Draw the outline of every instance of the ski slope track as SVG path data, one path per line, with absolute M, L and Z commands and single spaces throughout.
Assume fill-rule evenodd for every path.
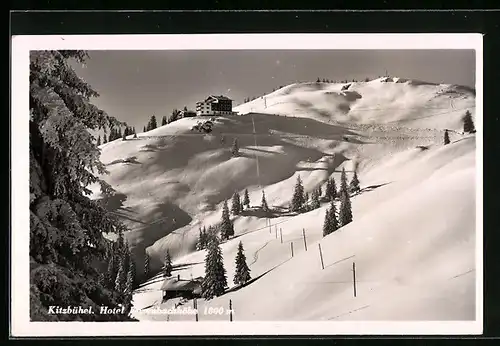
M 236 320 L 336 320 L 454 321 L 475 319 L 476 177 L 476 136 L 462 133 L 462 116 L 469 110 L 475 120 L 475 91 L 464 87 L 389 77 L 354 83 L 299 83 L 290 85 L 235 108 L 240 115 L 215 118 L 213 133 L 203 134 L 190 129 L 200 118 L 185 118 L 126 140 L 116 140 L 101 146 L 101 159 L 110 173 L 102 177 L 118 191 L 112 196 L 102 196 L 96 187 L 93 198 L 99 199 L 129 227 L 126 237 L 132 248 L 138 268 L 143 268 L 145 251 L 151 256 L 151 269 L 157 275 L 143 283 L 134 295 L 134 309 L 170 308 L 176 303 L 192 307 L 192 301 L 171 300 L 162 303 L 160 268 L 167 248 L 174 259 L 173 274 L 187 279 L 204 275 L 205 251 L 195 251 L 199 227 L 213 225 L 220 221 L 223 202 L 237 192 L 249 191 L 252 207 L 233 219 L 236 236 L 221 245 L 229 284 L 228 293 L 209 301 L 198 299 L 198 311 L 207 306 L 226 306 L 232 300 Z M 352 196 L 353 222 L 323 238 L 322 227 L 328 203 L 323 201 L 319 209 L 297 215 L 287 212 L 297 177 L 301 177 L 306 193 L 324 184 L 333 175 L 339 187 L 341 168 L 346 169 L 349 181 L 355 168 L 361 184 L 361 192 Z M 243 244 L 253 280 L 243 287 L 233 287 L 234 261 L 240 240 Z M 193 315 L 136 314 L 140 320 L 195 320 Z M 273 213 L 268 221 L 259 209 L 263 189 Z M 357 295 L 353 297 L 352 262 L 356 263 Z M 199 320 L 227 320 L 227 315 L 202 315 Z M 231 155 L 231 145 L 237 137 L 240 149 L 238 158 Z M 443 145 L 444 129 L 450 130 L 451 144 Z M 322 249 L 325 269 L 321 267 L 318 244 Z M 307 252 L 304 245 L 303 229 L 306 235 Z M 295 250 L 292 258 L 290 242 Z

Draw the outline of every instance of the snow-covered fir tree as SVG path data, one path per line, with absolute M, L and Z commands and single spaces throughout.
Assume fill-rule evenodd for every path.
M 321 204 L 320 203 L 320 196 L 319 189 L 315 189 L 312 191 L 311 198 L 311 209 L 315 209 L 320 208 Z
M 238 140 L 236 137 L 233 141 L 233 143 L 231 149 L 231 153 L 233 157 L 235 157 L 239 156 L 239 147 Z
M 350 183 L 350 185 L 349 187 L 351 192 L 355 193 L 360 191 L 360 183 L 358 178 L 357 173 L 358 172 L 354 171 L 353 177 Z
M 347 178 L 345 170 L 345 168 L 342 168 L 341 176 L 340 191 L 340 196 L 343 192 L 344 193 L 348 194 L 348 187 Z
M 339 222 L 341 226 L 344 226 L 351 222 L 353 218 L 349 193 L 347 192 L 341 191 L 340 197 L 341 205 L 340 203 L 339 218 Z
M 325 196 L 328 201 L 335 200 L 335 199 L 337 196 L 337 189 L 335 180 L 333 176 L 332 177 L 328 179 L 325 191 Z
M 171 274 L 173 268 L 172 264 L 172 260 L 168 249 L 167 249 L 164 261 L 163 274 L 164 277 L 168 277 L 172 275 Z
M 476 131 L 470 111 L 467 110 L 463 118 L 463 129 L 464 133 L 475 133 Z
M 250 270 L 246 262 L 246 256 L 245 256 L 242 242 L 240 241 L 238 245 L 238 249 L 235 261 L 236 266 L 236 270 L 234 276 L 233 282 L 237 285 L 241 285 L 246 283 L 251 279 Z
M 243 205 L 247 207 L 248 209 L 250 206 L 250 200 L 249 196 L 248 189 L 245 189 L 244 194 Z
M 108 261 L 105 283 L 106 281 L 106 287 L 110 288 L 114 288 L 117 270 L 117 260 L 115 255 L 111 253 L 107 259 Z
M 330 203 L 330 205 L 325 214 L 325 216 L 323 228 L 323 236 L 325 236 L 332 233 L 338 229 L 338 224 L 336 212 L 335 202 L 332 200 Z
M 125 261 L 121 260 L 118 263 L 118 271 L 116 275 L 115 282 L 115 291 L 122 293 L 125 291 L 126 275 L 127 275 L 124 266 L 124 262 Z
M 199 227 L 199 234 L 198 239 L 196 245 L 196 250 L 200 251 L 200 250 L 204 249 L 203 238 L 203 231 L 201 227 Z
M 114 190 L 99 177 L 107 173 L 104 165 L 100 160 L 100 151 L 91 132 L 104 131 L 121 123 L 92 104 L 91 100 L 100 96 L 72 69 L 74 64 L 84 64 L 88 57 L 87 52 L 66 50 L 40 50 L 30 52 L 29 99 L 30 116 L 29 121 L 30 192 L 29 201 L 30 221 L 29 240 L 30 262 L 30 317 L 32 321 L 63 320 L 128 320 L 127 316 L 102 316 L 98 314 L 52 315 L 48 314 L 49 305 L 77 306 L 83 301 L 97 309 L 101 305 L 115 307 L 118 303 L 114 289 L 104 287 L 97 282 L 107 266 L 104 262 L 107 240 L 102 233 L 126 228 L 98 202 L 90 199 L 89 185 L 99 184 L 103 195 L 111 194 Z M 89 285 L 94 287 L 92 294 L 85 290 Z M 58 284 L 52 286 L 54 279 Z
M 134 262 L 130 260 L 129 267 L 127 273 L 125 286 L 124 297 L 125 302 L 126 310 L 130 310 L 133 296 L 134 280 L 135 275 Z
M 297 212 L 301 211 L 303 207 L 305 202 L 305 198 L 304 189 L 302 183 L 302 181 L 299 174 L 296 182 L 293 195 L 291 205 L 292 203 L 292 211 Z
M 208 300 L 223 294 L 227 285 L 226 269 L 224 268 L 222 251 L 217 237 L 213 237 L 208 245 L 208 249 L 205 260 L 205 275 L 201 285 L 202 297 Z
M 220 225 L 220 232 L 222 239 L 228 239 L 232 236 L 234 235 L 234 227 L 230 217 L 227 201 L 224 201 L 222 213 L 222 219 Z
M 231 213 L 232 211 L 233 215 L 237 215 L 240 214 L 241 210 L 241 204 L 240 197 L 239 193 L 235 192 L 232 197 Z
M 444 145 L 446 145 L 450 143 L 450 140 L 448 130 L 445 130 L 444 135 Z
M 262 191 L 261 208 L 263 211 L 267 212 L 271 211 L 270 210 L 268 206 L 264 191 Z

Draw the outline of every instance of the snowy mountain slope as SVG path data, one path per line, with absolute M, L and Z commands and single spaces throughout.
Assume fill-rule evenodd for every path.
M 326 205 L 317 210 L 294 217 L 271 219 L 271 233 L 266 226 L 222 245 L 228 278 L 233 278 L 237 240 L 245 244 L 247 258 L 253 277 L 263 276 L 246 287 L 208 302 L 198 301 L 199 310 L 203 310 L 205 304 L 215 307 L 227 305 L 230 298 L 233 302 L 235 320 L 339 320 L 348 319 L 429 320 L 471 320 L 475 318 L 475 220 L 474 216 L 475 200 L 475 139 L 470 137 L 447 146 L 423 151 L 414 148 L 394 156 L 389 170 L 373 170 L 366 182 L 382 185 L 371 190 L 364 185 L 365 191 L 353 198 L 354 222 L 322 239 L 322 222 Z M 192 264 L 173 272 L 185 278 L 203 275 L 204 250 L 178 259 L 177 263 Z M 136 309 L 140 309 L 159 299 L 161 280 L 139 290 L 134 297 Z M 353 297 L 351 264 L 355 260 L 357 268 L 357 298 Z M 322 271 L 317 242 L 322 245 L 325 267 Z M 283 243 L 276 237 L 274 224 L 283 231 Z M 138 315 L 146 319 L 164 319 L 166 316 Z M 171 320 L 179 319 L 192 320 L 193 316 L 170 316 Z M 308 252 L 304 249 L 302 233 L 305 227 Z M 203 319 L 226 319 L 226 316 L 203 316 Z M 294 257 L 290 259 L 290 244 L 294 242 Z M 173 303 L 167 302 L 160 307 L 170 308 Z
M 238 319 L 352 319 L 359 318 L 388 319 L 472 319 L 474 311 L 474 271 L 449 281 L 432 281 L 439 275 L 458 275 L 474 268 L 474 193 L 475 139 L 450 131 L 452 145 L 442 146 L 443 128 L 461 131 L 461 116 L 469 109 L 474 116 L 474 92 L 460 87 L 394 79 L 351 84 L 348 90 L 341 90 L 345 84 L 302 83 L 288 86 L 236 108 L 243 116 L 217 117 L 212 134 L 202 134 L 189 130 L 200 118 L 186 118 L 139 135 L 137 139 L 119 140 L 102 145 L 102 158 L 111 174 L 105 178 L 118 192 L 115 196 L 101 196 L 96 191 L 95 198 L 104 198 L 109 209 L 120 215 L 131 230 L 126 235 L 141 269 L 145 251 L 151 256 L 153 271 L 158 271 L 167 248 L 174 254 L 174 263 L 180 267 L 173 271 L 185 278 L 203 275 L 204 251 L 193 251 L 199 228 L 220 222 L 222 202 L 248 187 L 252 206 L 259 206 L 263 188 L 268 202 L 275 211 L 270 226 L 256 207 L 234 218 L 236 237 L 222 245 L 230 283 L 238 241 L 243 241 L 253 277 L 269 272 L 248 286 L 210 302 L 210 306 L 224 304 L 232 297 Z M 338 184 L 341 167 L 347 168 L 349 180 L 353 168 L 357 167 L 363 193 L 353 198 L 354 223 L 322 240 L 326 269 L 319 272 L 309 269 L 319 265 L 316 243 L 322 238 L 321 230 L 326 206 L 302 215 L 291 215 L 284 209 L 290 201 L 296 179 L 299 174 L 308 193 L 333 174 Z M 134 295 L 135 308 L 154 305 L 161 296 L 161 279 L 154 279 Z M 354 258 L 359 268 L 359 296 L 353 301 L 349 270 Z M 361 302 L 371 305 L 384 299 L 389 300 L 385 308 L 377 306 L 340 316 L 358 308 Z M 230 149 L 233 139 L 238 138 L 241 156 L 231 158 Z M 309 251 L 304 253 L 302 228 L 306 230 Z M 254 298 L 267 295 L 272 299 L 256 303 Z M 290 241 L 294 243 L 295 257 L 290 261 Z M 462 304 L 451 304 L 446 296 L 461 300 Z M 281 227 L 284 244 L 275 236 Z M 276 307 L 265 309 L 276 298 Z M 335 265 L 330 264 L 351 256 L 355 256 Z M 312 308 L 301 309 L 302 301 Z

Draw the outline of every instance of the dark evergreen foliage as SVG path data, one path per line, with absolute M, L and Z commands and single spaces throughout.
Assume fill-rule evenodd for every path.
M 245 189 L 244 194 L 243 205 L 245 205 L 248 209 L 250 206 L 250 200 L 249 196 L 248 189 Z
M 110 195 L 115 191 L 98 176 L 108 173 L 100 160 L 100 151 L 90 131 L 101 131 L 121 124 L 91 103 L 89 99 L 100 96 L 74 72 L 70 59 L 82 64 L 89 57 L 83 51 L 30 51 L 29 131 L 30 179 L 29 183 L 30 239 L 30 316 L 33 321 L 66 320 L 130 320 L 126 315 L 77 314 L 63 315 L 48 314 L 48 309 L 50 305 L 92 307 L 96 310 L 102 305 L 118 308 L 119 296 L 113 287 L 103 287 L 106 280 L 106 270 L 105 255 L 108 241 L 103 237 L 103 232 L 117 232 L 125 227 L 98 202 L 90 199 L 89 184 L 100 184 L 103 195 Z
M 335 199 L 337 196 L 337 192 L 336 183 L 334 178 L 333 176 L 329 179 L 328 179 L 325 191 L 325 194 L 326 200 L 330 201 L 335 200 Z
M 173 268 L 172 264 L 172 260 L 168 248 L 167 250 L 164 261 L 163 274 L 164 277 L 170 277 Z
M 262 191 L 261 208 L 263 211 L 267 212 L 271 211 L 270 210 L 268 206 L 264 191 Z
M 444 135 L 444 145 L 446 145 L 450 143 L 450 140 L 448 130 L 445 130 Z
M 220 225 L 220 230 L 222 239 L 228 239 L 232 236 L 234 235 L 234 227 L 230 217 L 227 201 L 224 201 L 222 215 L 222 219 Z
M 358 178 L 357 173 L 358 172 L 354 171 L 353 177 L 350 183 L 350 185 L 349 187 L 351 192 L 355 193 L 360 191 L 360 183 Z
M 202 293 L 202 297 L 208 300 L 223 294 L 227 285 L 226 271 L 224 267 L 223 260 L 222 251 L 217 237 L 213 237 L 208 245 L 208 249 L 205 260 L 205 276 L 201 285 Z
M 301 211 L 304 205 L 305 201 L 305 197 L 304 190 L 300 176 L 297 177 L 297 180 L 294 191 L 292 201 L 292 211 L 297 212 Z
M 236 192 L 235 192 L 232 197 L 232 202 L 231 211 L 233 214 L 234 215 L 239 215 L 241 211 L 241 206 L 240 195 Z
M 251 279 L 250 270 L 246 262 L 246 256 L 245 256 L 242 242 L 240 241 L 238 245 L 238 250 L 235 261 L 236 266 L 236 270 L 234 276 L 233 282 L 237 285 L 241 285 L 246 283 Z
M 320 194 L 318 189 L 314 189 L 311 195 L 311 209 L 316 209 L 320 207 L 321 206 L 320 201 Z
M 330 207 L 328 208 L 326 212 L 325 217 L 323 228 L 323 236 L 325 236 L 332 233 L 338 229 L 338 225 L 336 209 L 333 199 L 330 203 Z
M 348 192 L 341 191 L 340 198 L 341 201 L 339 213 L 339 222 L 341 226 L 344 226 L 351 222 L 353 218 L 352 213 L 351 206 L 350 197 Z
M 341 178 L 340 193 L 340 194 L 344 193 L 348 193 L 348 187 L 347 178 L 345 170 L 345 168 L 342 168 Z
M 464 133 L 475 133 L 476 131 L 470 111 L 467 110 L 463 118 L 463 127 Z

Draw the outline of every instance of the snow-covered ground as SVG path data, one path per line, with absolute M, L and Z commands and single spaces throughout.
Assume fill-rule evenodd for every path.
M 340 90 L 347 84 L 311 83 L 294 84 L 235 108 L 242 116 L 217 117 L 212 134 L 202 134 L 189 130 L 199 119 L 190 117 L 139 135 L 137 139 L 119 140 L 102 145 L 102 160 L 111 174 L 104 178 L 119 192 L 113 197 L 105 197 L 109 208 L 122 217 L 131 230 L 126 234 L 141 269 L 145 251 L 151 256 L 153 271 L 158 271 L 167 248 L 174 256 L 174 274 L 186 279 L 204 275 L 204 251 L 194 251 L 199 227 L 214 224 L 220 220 L 222 202 L 231 198 L 231 194 L 249 189 L 251 205 L 258 206 L 264 189 L 268 203 L 277 212 L 268 221 L 255 207 L 234 218 L 235 238 L 222 244 L 230 292 L 208 302 L 198 299 L 199 320 L 228 319 L 227 315 L 204 314 L 205 307 L 226 307 L 232 299 L 234 320 L 475 320 L 475 164 L 476 150 L 475 135 L 461 135 L 461 118 L 467 109 L 475 116 L 475 97 L 472 91 L 452 85 L 438 85 L 395 78 L 353 83 L 345 90 Z M 306 214 L 292 215 L 281 209 L 289 204 L 298 174 L 309 193 L 333 174 L 338 184 L 342 167 L 346 168 L 350 180 L 353 168 L 357 166 L 362 192 L 352 198 L 354 221 L 327 237 L 322 238 L 322 226 L 327 204 Z M 146 313 L 158 308 L 169 308 L 180 301 L 174 300 L 160 304 L 162 279 L 155 276 L 134 293 L 134 309 L 146 309 L 134 315 L 141 320 L 194 320 L 193 315 L 171 315 Z M 231 290 L 238 241 L 243 242 L 253 281 L 242 288 Z M 232 158 L 230 148 L 234 138 L 238 138 L 241 156 Z M 352 269 L 353 261 L 356 265 L 357 297 L 353 296 Z M 450 129 L 451 144 L 442 146 L 444 129 Z M 325 269 L 321 268 L 318 245 L 322 247 Z M 191 300 L 181 306 L 194 306 Z M 306 236 L 307 252 L 304 244 L 303 231 Z M 291 242 L 295 253 L 291 258 Z

